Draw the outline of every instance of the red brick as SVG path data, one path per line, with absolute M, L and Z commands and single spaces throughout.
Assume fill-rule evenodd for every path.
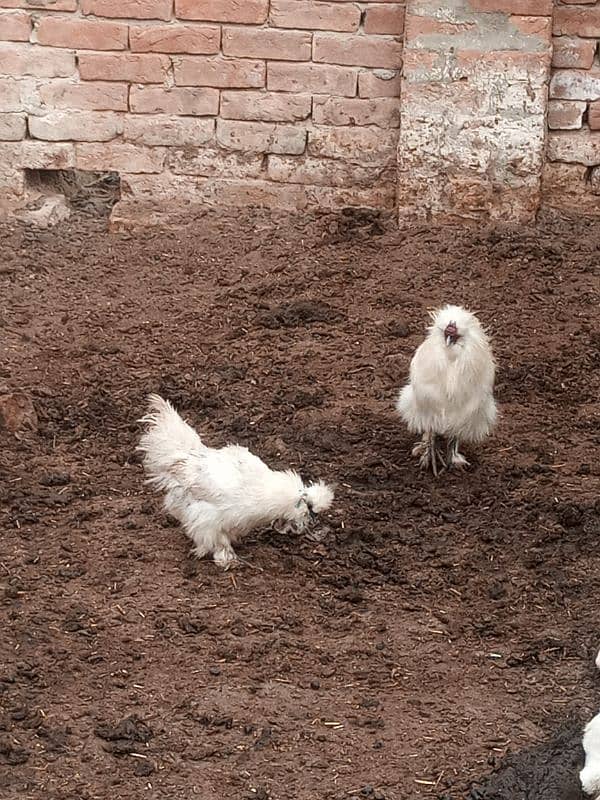
M 513 14 L 545 16 L 551 16 L 553 9 L 553 0 L 469 0 L 469 4 L 474 11 L 493 12 L 499 12 Z
M 168 90 L 163 88 L 133 85 L 130 90 L 130 111 L 137 113 L 148 113 L 152 114 L 161 113 L 192 116 L 212 116 L 217 114 L 219 109 L 219 91 L 211 88 L 187 88 L 179 87 Z
M 133 173 L 157 173 L 163 170 L 165 158 L 165 150 L 161 148 L 150 148 L 138 145 L 125 143 L 93 144 L 86 144 L 75 145 L 75 160 L 77 169 L 93 171 L 111 171 Z
M 385 39 L 375 36 L 364 36 L 351 38 L 330 34 L 318 34 L 314 34 L 313 61 L 345 65 L 353 65 L 369 67 L 398 68 L 401 64 L 402 44 L 391 39 Z
M 402 34 L 404 29 L 405 7 L 401 5 L 390 5 L 374 5 L 367 8 L 364 21 L 364 32 L 370 34 Z
M 257 61 L 242 59 L 181 57 L 173 60 L 174 66 L 175 84 L 183 86 L 202 86 L 228 88 L 259 88 L 265 85 L 266 66 L 264 61 Z
M 583 9 L 574 7 L 556 7 L 553 18 L 553 30 L 556 35 L 577 35 L 585 37 L 600 37 L 600 6 L 592 8 L 587 8 Z
M 82 0 L 81 4 L 82 14 L 114 18 L 157 19 L 166 21 L 171 20 L 172 0 L 124 0 Z
M 550 82 L 549 92 L 549 96 L 554 99 L 581 100 L 588 101 L 600 99 L 600 69 L 596 68 L 588 70 L 559 70 L 555 71 Z
M 14 8 L 35 9 L 51 11 L 63 11 L 68 12 L 77 10 L 77 0 L 0 0 L 0 8 Z
M 364 165 L 373 165 L 390 166 L 396 163 L 396 153 L 398 141 L 398 131 L 391 131 L 373 130 L 365 128 L 329 128 L 315 128 L 309 132 L 308 145 L 308 153 L 319 158 L 333 158 Z
M 401 77 L 399 71 L 395 70 L 375 70 L 372 72 L 360 72 L 358 82 L 358 93 L 361 98 L 394 97 L 400 97 Z
M 256 178 L 261 176 L 263 172 L 263 155 L 234 152 L 224 153 L 216 148 L 202 148 L 187 147 L 175 150 L 170 155 L 168 166 L 173 173 L 209 177 Z
M 127 25 L 122 23 L 96 20 L 81 20 L 47 16 L 39 19 L 36 24 L 34 34 L 35 40 L 40 44 L 58 47 L 87 49 L 94 50 L 121 50 L 126 49 L 128 41 L 128 32 Z
M 266 21 L 268 13 L 268 0 L 175 0 L 175 16 L 181 19 L 186 19 L 234 23 L 261 24 Z
M 269 62 L 267 69 L 267 88 L 274 91 L 309 92 L 315 94 L 335 95 L 352 97 L 356 94 L 357 76 L 357 70 L 347 67 L 313 64 L 299 64 L 275 62 Z
M 18 113 L 0 113 L 0 140 L 5 141 L 18 141 L 24 139 L 26 135 L 26 115 Z
M 277 27 L 316 30 L 327 30 L 347 32 L 353 32 L 358 30 L 361 20 L 361 12 L 359 6 L 350 3 L 342 5 L 325 2 L 315 2 L 311 0 L 271 0 L 271 8 L 268 22 L 273 26 Z
M 200 54 L 207 54 L 218 53 L 220 46 L 220 30 L 219 26 L 185 25 L 153 25 L 149 26 L 130 26 L 130 49 L 135 52 L 181 53 Z
M 31 169 L 67 169 L 74 168 L 75 164 L 74 151 L 74 145 L 70 143 L 64 143 L 46 142 L 34 140 L 27 140 L 22 143 L 20 154 L 16 162 L 18 166 Z
M 0 44 L 0 75 L 21 76 L 30 76 L 42 78 L 61 77 L 68 77 L 75 74 L 75 57 L 73 53 L 59 50 L 51 50 L 26 44 Z
M 400 119 L 400 103 L 396 98 L 366 99 L 329 97 L 314 97 L 313 120 L 316 124 L 340 126 L 353 125 L 361 126 L 374 125 L 383 128 L 398 128 Z
M 548 127 L 552 130 L 567 130 L 580 129 L 582 126 L 582 118 L 587 106 L 586 102 L 576 101 L 549 100 L 548 105 Z
M 51 109 L 69 109 L 83 111 L 128 111 L 128 88 L 127 84 L 101 83 L 73 84 L 55 81 L 41 86 L 39 90 L 41 100 L 43 105 Z
M 41 117 L 29 116 L 29 133 L 32 138 L 54 141 L 91 141 L 98 142 L 111 140 L 122 133 L 123 127 L 122 116 L 108 112 L 89 112 L 57 111 Z
M 217 142 L 226 149 L 246 152 L 273 153 L 297 155 L 303 153 L 306 145 L 307 132 L 304 127 L 257 122 L 231 121 L 218 119 L 216 133 Z
M 280 93 L 253 91 L 222 91 L 221 96 L 220 116 L 225 119 L 251 120 L 273 122 L 285 122 L 300 121 L 306 119 L 310 116 L 312 107 L 312 100 L 310 95 L 296 95 L 288 93 Z
M 170 146 L 203 145 L 214 139 L 215 129 L 215 120 L 161 115 L 150 116 L 146 115 L 137 116 L 130 114 L 124 120 L 123 138 L 130 142 L 152 146 Z
M 590 129 L 595 130 L 600 130 L 600 102 L 596 101 L 596 102 L 591 103 L 589 107 L 588 122 Z
M 283 31 L 268 29 L 249 29 L 224 27 L 222 38 L 222 48 L 225 55 L 276 60 L 289 60 L 306 61 L 311 59 L 311 34 L 307 32 Z
M 551 161 L 557 161 L 582 164 L 586 166 L 593 166 L 600 165 L 600 133 L 583 129 L 574 133 L 566 132 L 551 132 L 548 137 L 547 156 Z
M 552 65 L 556 68 L 573 68 L 588 69 L 592 66 L 597 45 L 597 41 L 587 39 L 563 37 L 554 37 L 553 42 L 553 52 Z
M 526 36 L 535 36 L 550 44 L 552 23 L 550 17 L 513 15 L 509 17 L 509 22 L 522 33 Z
M 32 21 L 31 14 L 23 11 L 9 12 L 0 12 L 0 40 L 7 41 L 29 41 L 30 36 L 32 29 Z
M 170 67 L 170 59 L 166 56 L 155 54 L 140 55 L 130 54 L 103 54 L 83 53 L 78 56 L 79 73 L 83 80 L 100 80 L 123 81 L 135 83 L 163 83 Z

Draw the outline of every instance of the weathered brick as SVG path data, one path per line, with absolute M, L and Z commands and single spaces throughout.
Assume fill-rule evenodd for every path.
M 179 53 L 202 54 L 218 53 L 220 46 L 220 30 L 219 26 L 193 25 L 151 25 L 149 26 L 130 26 L 130 49 L 135 52 Z
M 314 34 L 313 61 L 335 64 L 385 68 L 397 68 L 401 67 L 402 44 L 392 39 L 383 39 L 377 36 L 364 36 L 351 38 L 332 34 Z
M 81 0 L 82 13 L 86 15 L 92 15 L 101 17 L 118 18 L 149 19 L 155 19 L 167 21 L 171 19 L 172 0 L 130 0 L 126 3 L 119 0 Z
M 555 37 L 553 41 L 553 49 L 552 66 L 556 68 L 572 68 L 589 69 L 593 64 L 597 43 L 595 40 L 565 37 Z
M 26 134 L 26 115 L 18 113 L 0 113 L 0 140 L 5 141 L 17 141 L 25 138 Z
M 566 132 L 551 132 L 548 137 L 547 150 L 547 157 L 552 161 L 557 161 L 582 164 L 589 167 L 600 165 L 600 133 L 585 129 L 574 133 Z
M 232 23 L 261 24 L 266 21 L 268 13 L 268 0 L 175 0 L 175 13 L 178 18 L 183 19 L 214 21 Z
M 20 8 L 53 11 L 64 11 L 68 12 L 77 10 L 77 0 L 0 0 L 0 8 Z
M 219 108 L 219 90 L 208 88 L 175 87 L 177 88 L 167 89 L 149 86 L 134 86 L 130 88 L 130 111 L 137 113 L 146 113 L 155 114 L 162 113 L 194 116 L 217 115 Z
M 587 106 L 586 102 L 576 101 L 550 100 L 548 103 L 548 125 L 551 130 L 572 130 L 581 128 L 583 116 Z
M 175 83 L 181 86 L 201 86 L 227 88 L 259 88 L 265 85 L 266 67 L 264 61 L 242 59 L 181 57 L 173 59 Z
M 40 78 L 69 77 L 75 74 L 75 57 L 73 53 L 65 51 L 48 49 L 27 44 L 0 44 L 0 75 L 9 75 L 14 77 L 23 76 L 31 76 Z
M 0 13 L 0 40 L 7 41 L 29 41 L 32 29 L 32 21 L 31 14 L 24 11 L 10 11 Z
M 20 145 L 20 154 L 15 162 L 17 166 L 32 169 L 69 169 L 75 167 L 75 152 L 73 143 L 61 143 L 27 140 Z
M 387 132 L 362 128 L 315 128 L 309 132 L 308 141 L 308 151 L 309 155 L 321 158 L 335 158 L 359 164 L 388 166 L 395 163 L 398 135 L 397 131 Z
M 127 84 L 103 83 L 76 84 L 54 81 L 40 87 L 39 92 L 43 106 L 52 109 L 69 109 L 83 111 L 128 111 L 128 88 Z
M 359 126 L 374 125 L 383 128 L 395 128 L 399 126 L 400 118 L 400 102 L 395 98 L 367 99 L 328 97 L 314 97 L 313 119 L 316 125 L 331 125 L 338 126 L 355 125 Z
M 123 81 L 135 83 L 163 83 L 170 68 L 170 61 L 168 56 L 156 54 L 106 54 L 82 53 L 78 56 L 79 73 L 83 80 L 96 80 Z
M 600 101 L 597 101 L 590 104 L 589 108 L 588 119 L 588 123 L 591 130 L 600 130 Z
M 340 186 L 362 185 L 371 186 L 379 179 L 386 168 L 376 167 L 366 167 L 335 160 L 327 159 L 304 158 L 268 155 L 268 177 L 272 180 L 283 183 L 295 183 L 311 185 Z
M 211 119 L 202 119 L 162 115 L 151 116 L 147 115 L 137 116 L 129 114 L 124 120 L 123 138 L 127 141 L 150 146 L 183 146 L 190 145 L 197 146 L 205 144 L 213 140 L 215 133 L 215 121 Z
M 511 15 L 509 19 L 510 24 L 525 36 L 530 37 L 536 37 L 544 43 L 550 46 L 551 42 L 551 32 L 552 26 L 550 17 L 538 16 Z
M 387 4 L 389 5 L 377 5 L 369 6 L 366 11 L 364 21 L 364 31 L 368 34 L 391 34 L 398 35 L 402 34 L 404 29 L 405 7 L 401 5 Z
M 108 141 L 121 134 L 123 129 L 122 117 L 116 114 L 108 112 L 90 112 L 56 111 L 42 117 L 30 116 L 28 121 L 29 131 L 32 138 L 54 141 L 91 141 L 95 142 Z
M 0 78 L 0 112 L 16 112 L 24 110 L 21 94 L 21 88 L 22 82 L 16 81 L 10 78 Z
M 306 128 L 287 125 L 281 125 L 266 123 L 235 121 L 235 122 L 217 119 L 216 137 L 219 144 L 226 149 L 248 152 L 289 154 L 294 155 L 301 154 L 305 150 L 307 134 Z
M 597 68 L 589 70 L 558 70 L 554 72 L 550 83 L 549 94 L 551 98 L 555 99 L 578 100 L 586 100 L 588 101 L 600 99 L 600 69 Z
M 263 172 L 263 155 L 234 152 L 226 152 L 213 148 L 201 148 L 185 147 L 187 148 L 173 150 L 169 158 L 169 167 L 174 174 L 185 174 L 209 177 L 256 178 L 261 176 Z
M 75 145 L 75 155 L 76 167 L 81 170 L 98 171 L 110 171 L 134 173 L 157 173 L 163 170 L 165 158 L 165 149 L 157 147 L 152 148 L 126 143 L 115 143 L 105 144 L 88 143 Z
M 597 170 L 592 170 L 591 177 L 588 168 L 580 164 L 571 164 L 547 161 L 544 166 L 542 177 L 542 188 L 541 197 L 544 206 L 560 209 L 561 211 L 570 210 L 580 214 L 588 213 L 598 215 L 598 196 L 594 194 L 592 189 L 593 173 Z
M 556 6 L 553 17 L 553 30 L 556 35 L 577 35 L 585 37 L 600 37 L 600 5 L 593 8 L 564 7 Z
M 77 48 L 95 50 L 121 50 L 126 49 L 128 41 L 128 32 L 127 25 L 123 23 L 97 20 L 80 20 L 61 17 L 46 16 L 39 19 L 36 24 L 34 32 L 34 39 L 40 44 L 68 48 Z
M 358 93 L 361 98 L 394 97 L 400 97 L 401 79 L 400 71 L 394 70 L 375 70 L 371 72 L 364 71 L 359 73 L 358 84 Z
M 359 6 L 353 3 L 338 4 L 327 2 L 316 2 L 312 0 L 305 0 L 301 3 L 296 0 L 271 0 L 271 8 L 269 18 L 270 25 L 277 27 L 316 30 L 327 30 L 347 32 L 353 32 L 358 30 L 361 20 L 361 12 Z
M 329 65 L 309 64 L 298 64 L 278 62 L 269 62 L 267 69 L 267 88 L 271 90 L 289 92 L 309 92 L 315 94 L 327 94 L 352 97 L 356 94 L 357 76 L 357 70 L 353 68 Z
M 300 121 L 308 118 L 311 114 L 312 100 L 310 95 L 296 95 L 288 93 L 278 93 L 254 91 L 222 91 L 221 96 L 220 116 L 225 119 L 252 120 L 272 122 L 285 122 Z
M 475 11 L 489 12 L 493 13 L 498 12 L 512 14 L 548 16 L 552 15 L 553 5 L 553 0 L 470 0 L 470 6 Z
M 224 27 L 222 37 L 222 47 L 224 55 L 238 56 L 252 58 L 262 58 L 274 60 L 287 60 L 306 61 L 311 59 L 311 34 L 307 32 L 285 31 L 269 29 L 249 29 Z

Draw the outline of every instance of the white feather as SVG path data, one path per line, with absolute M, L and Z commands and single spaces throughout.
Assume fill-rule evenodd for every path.
M 600 797 L 600 714 L 598 714 L 588 723 L 585 729 L 582 744 L 585 754 L 585 763 L 584 768 L 580 771 L 579 776 L 583 790 L 586 794 L 591 795 L 595 798 Z
M 495 366 L 488 338 L 475 315 L 458 306 L 447 306 L 433 314 L 433 321 L 427 337 L 417 350 L 411 362 L 409 383 L 400 391 L 396 407 L 411 432 L 426 434 L 436 434 L 469 442 L 479 442 L 493 429 L 497 413 L 493 393 Z M 455 325 L 460 336 L 456 344 L 448 344 L 444 335 L 445 328 L 452 321 Z
M 165 493 L 164 509 L 178 520 L 194 543 L 196 556 L 202 557 L 210 553 L 218 564 L 228 566 L 235 558 L 231 544 L 256 527 L 269 525 L 283 520 L 299 532 L 308 524 L 311 514 L 327 510 L 333 501 L 333 491 L 321 482 L 305 487 L 299 475 L 292 471 L 274 471 L 244 447 L 232 445 L 217 449 L 204 445 L 196 431 L 184 421 L 170 403 L 152 394 L 149 398 L 149 413 L 140 421 L 148 425 L 137 448 L 144 453 L 143 463 L 151 484 Z

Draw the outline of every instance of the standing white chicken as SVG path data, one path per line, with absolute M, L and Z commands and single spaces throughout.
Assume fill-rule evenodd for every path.
M 170 403 L 157 395 L 149 395 L 149 413 L 139 421 L 149 425 L 137 448 L 144 453 L 143 461 L 150 485 L 166 492 L 164 509 L 177 519 L 193 542 L 195 555 L 199 558 L 211 553 L 215 562 L 226 569 L 237 559 L 231 544 L 257 526 L 268 525 L 278 521 L 286 523 L 286 528 L 300 533 L 317 514 L 329 508 L 333 500 L 333 490 L 321 481 L 305 486 L 298 474 L 292 471 L 273 471 L 244 447 L 232 445 L 217 449 L 204 445 L 199 436 L 180 416 Z
M 493 393 L 495 366 L 488 338 L 475 315 L 459 306 L 448 305 L 432 314 L 433 321 L 426 338 L 416 351 L 411 362 L 409 383 L 400 391 L 396 407 L 411 432 L 422 433 L 422 440 L 415 445 L 411 454 L 420 457 L 421 468 L 431 467 L 434 475 L 438 475 L 438 461 L 444 466 L 463 466 L 469 463 L 458 450 L 460 442 L 478 442 L 488 434 L 494 425 L 497 413 Z M 445 454 L 440 453 L 437 442 L 438 436 L 447 438 L 447 449 Z

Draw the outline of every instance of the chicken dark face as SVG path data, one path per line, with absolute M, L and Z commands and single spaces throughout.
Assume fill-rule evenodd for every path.
M 456 343 L 460 337 L 457 328 L 456 324 L 454 322 L 450 322 L 444 330 L 444 336 L 447 347 Z

